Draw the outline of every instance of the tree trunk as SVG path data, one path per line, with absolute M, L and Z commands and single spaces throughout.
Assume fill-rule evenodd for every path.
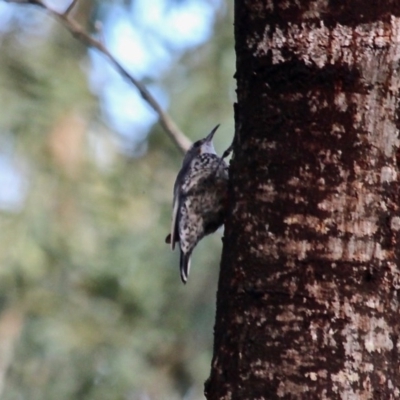
M 400 253 L 399 166 L 400 12 L 400 1 L 388 0 L 370 1 L 350 0 L 346 1 L 236 0 L 235 22 L 238 99 L 235 109 L 236 129 L 233 160 L 230 169 L 230 208 L 226 226 L 217 303 L 214 354 L 211 375 L 205 386 L 207 399 L 255 400 L 268 399 L 400 399 L 400 374 L 399 259 Z

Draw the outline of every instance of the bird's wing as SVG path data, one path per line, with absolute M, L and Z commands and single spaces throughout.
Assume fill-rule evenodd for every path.
M 177 243 L 180 239 L 179 234 L 179 212 L 181 205 L 182 190 L 182 186 L 184 182 L 190 168 L 190 163 L 184 161 L 183 165 L 177 176 L 174 186 L 173 193 L 173 206 L 172 219 L 170 233 L 170 239 L 171 249 L 174 250 L 176 241 Z M 188 189 L 186 187 L 186 192 Z
M 174 250 L 176 241 L 179 241 L 179 235 L 178 231 L 179 221 L 179 210 L 180 206 L 179 193 L 179 186 L 178 188 L 175 184 L 174 190 L 173 207 L 172 218 L 170 234 L 171 241 L 170 242 L 172 251 L 173 250 Z

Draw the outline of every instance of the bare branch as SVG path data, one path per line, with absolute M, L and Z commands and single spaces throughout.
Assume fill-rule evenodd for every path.
M 5 0 L 6 2 L 22 4 L 32 4 L 40 7 L 44 9 L 51 15 L 60 21 L 65 28 L 70 31 L 73 36 L 89 47 L 93 47 L 106 56 L 123 77 L 133 84 L 138 90 L 143 99 L 152 107 L 159 117 L 159 122 L 169 136 L 181 152 L 184 153 L 188 150 L 192 143 L 178 127 L 170 116 L 161 107 L 145 86 L 128 72 L 115 58 L 102 42 L 89 35 L 78 23 L 69 17 L 69 13 L 76 4 L 78 0 L 73 0 L 65 12 L 61 13 L 50 8 L 41 0 Z
M 98 40 L 101 44 L 105 45 L 105 38 L 103 32 L 103 26 L 101 22 L 100 21 L 96 21 L 94 25 L 95 30 L 97 34 Z
M 63 15 L 66 16 L 70 13 L 75 6 L 77 4 L 78 0 L 72 0 L 70 4 L 64 12 Z

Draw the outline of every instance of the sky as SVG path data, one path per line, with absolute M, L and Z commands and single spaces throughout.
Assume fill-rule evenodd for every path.
M 157 82 L 162 76 L 186 50 L 200 45 L 211 38 L 216 12 L 222 5 L 223 0 L 138 0 L 134 0 L 130 8 L 116 3 L 103 5 L 98 15 L 103 15 L 101 33 L 102 39 L 107 47 L 119 62 L 137 79 L 144 79 L 154 82 L 147 87 L 164 109 L 168 108 L 169 101 L 168 94 Z M 100 53 L 92 49 L 87 51 L 91 61 L 91 67 L 88 72 L 88 86 L 100 99 L 101 109 L 104 120 L 112 129 L 120 135 L 122 146 L 128 142 L 133 146 L 145 140 L 150 128 L 157 120 L 157 116 L 147 103 L 143 101 L 135 88 L 124 80 Z M 11 146 L 2 146 L 0 140 L 0 209 L 17 212 L 22 206 L 28 188 L 24 173 L 13 158 Z M 21 30 L 39 29 L 45 36 L 50 28 L 40 21 L 45 21 L 43 11 L 33 7 L 7 3 L 0 0 L 0 35 L 10 29 L 11 23 L 20 22 Z M 48 0 L 45 4 L 59 11 L 65 9 L 70 2 L 63 0 Z M 0 128 L 0 137 L 5 134 Z
M 181 56 L 183 52 L 203 43 L 209 39 L 212 33 L 216 11 L 221 6 L 222 0 L 151 0 L 135 0 L 127 14 L 125 7 L 105 5 L 99 13 L 107 16 L 102 23 L 102 32 L 106 45 L 114 56 L 137 79 L 145 78 L 156 82 L 171 66 L 175 60 Z M 100 95 L 102 110 L 112 128 L 123 136 L 141 142 L 146 136 L 149 129 L 156 121 L 157 117 L 150 107 L 144 102 L 135 89 L 122 78 L 106 61 L 98 52 L 91 50 L 90 55 L 92 62 L 92 70 L 90 74 L 90 86 L 95 93 Z M 168 109 L 168 95 L 157 83 L 147 87 L 164 109 Z

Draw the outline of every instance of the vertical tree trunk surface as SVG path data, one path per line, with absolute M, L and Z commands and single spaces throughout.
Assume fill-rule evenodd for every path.
M 235 155 L 231 164 L 230 211 L 226 226 L 217 304 L 214 354 L 211 375 L 205 386 L 207 400 L 315 399 L 400 399 L 400 368 L 399 259 L 400 251 L 399 170 L 400 0 L 360 1 L 236 0 L 235 25 L 237 60 L 237 88 Z

